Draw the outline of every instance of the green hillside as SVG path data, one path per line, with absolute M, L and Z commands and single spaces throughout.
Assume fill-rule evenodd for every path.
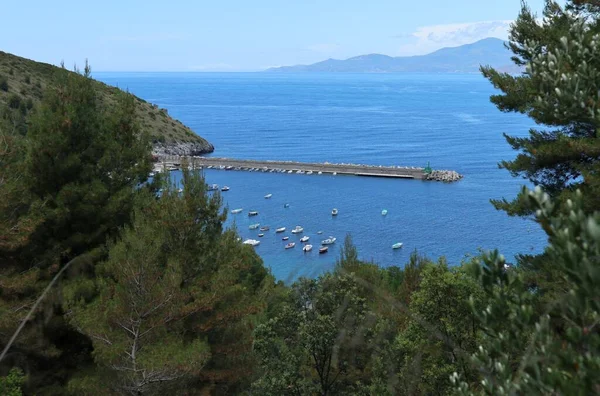
M 7 106 L 16 109 L 20 109 L 22 114 L 28 115 L 31 109 L 36 107 L 42 99 L 44 91 L 53 80 L 54 74 L 58 68 L 53 65 L 37 62 L 0 51 L 0 110 Z M 141 126 L 150 134 L 156 152 L 171 154 L 200 154 L 214 151 L 214 147 L 208 142 L 179 121 L 169 116 L 166 110 L 136 97 L 137 107 L 137 112 Z M 102 100 L 110 106 L 114 101 L 115 94 L 119 89 L 109 86 L 101 82 L 96 82 Z

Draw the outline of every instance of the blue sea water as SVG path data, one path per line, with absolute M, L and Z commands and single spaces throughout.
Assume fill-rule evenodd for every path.
M 433 168 L 456 170 L 465 176 L 461 182 L 450 184 L 416 181 L 338 176 L 206 171 L 207 182 L 232 187 L 222 195 L 230 209 L 245 208 L 244 214 L 229 215 L 228 224 L 237 226 L 242 237 L 258 239 L 258 231 L 249 230 L 248 225 L 256 222 L 271 226 L 256 249 L 278 279 L 291 279 L 300 275 L 313 276 L 333 267 L 345 234 L 351 234 L 362 258 L 384 266 L 405 264 L 411 252 L 416 250 L 433 258 L 444 255 L 453 264 L 458 264 L 467 255 L 477 254 L 479 249 L 498 249 L 511 259 L 518 253 L 540 252 L 546 244 L 546 237 L 532 221 L 509 217 L 495 210 L 489 202 L 490 198 L 513 197 L 524 182 L 499 169 L 498 162 L 515 156 L 501 134 L 525 136 L 533 123 L 524 116 L 499 112 L 488 100 L 495 91 L 488 81 L 477 75 L 376 74 L 163 73 L 96 73 L 95 77 L 109 84 L 118 86 L 162 107 L 216 146 L 213 156 L 255 159 L 361 163 L 379 165 L 425 166 L 429 160 Z M 289 230 L 301 224 L 316 249 L 304 255 L 299 244 L 293 249 L 285 250 L 281 235 L 274 232 L 275 227 L 287 227 L 290 241 L 299 241 Z M 339 240 L 326 255 L 317 254 L 318 241 L 330 235 Z M 259 210 L 260 216 L 247 218 L 246 210 Z M 403 250 L 392 250 L 391 244 L 404 242 Z M 330 215 L 333 207 L 340 209 L 337 218 Z M 273 193 L 271 200 L 263 199 L 266 193 Z M 388 210 L 388 216 L 380 215 L 383 208 Z

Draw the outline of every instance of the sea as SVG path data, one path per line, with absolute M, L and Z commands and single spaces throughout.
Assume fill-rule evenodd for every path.
M 383 266 L 404 266 L 413 252 L 435 259 L 444 256 L 450 265 L 457 265 L 482 251 L 497 249 L 513 262 L 516 254 L 538 253 L 547 245 L 547 238 L 533 220 L 510 217 L 494 209 L 489 199 L 512 198 L 526 182 L 497 167 L 500 161 L 513 159 L 516 155 L 502 135 L 526 136 L 535 124 L 524 115 L 499 112 L 488 98 L 498 92 L 481 75 L 441 74 L 359 74 L 325 73 L 290 74 L 266 73 L 94 73 L 94 78 L 126 90 L 164 109 L 216 146 L 212 156 L 245 159 L 278 160 L 410 166 L 454 170 L 465 176 L 460 182 L 448 183 L 349 176 L 286 174 L 236 171 L 204 170 L 207 183 L 231 188 L 221 194 L 228 209 L 244 208 L 244 213 L 228 216 L 227 227 L 237 227 L 241 237 L 261 240 L 255 249 L 278 280 L 291 281 L 301 276 L 314 277 L 333 268 L 346 235 L 351 235 L 361 258 Z M 281 234 L 274 233 L 277 227 L 286 227 L 289 240 L 297 243 L 294 249 L 285 249 Z M 326 254 L 318 254 L 319 242 L 329 236 L 338 238 Z M 271 227 L 264 237 L 258 238 L 259 230 L 248 230 L 252 222 Z M 314 251 L 305 254 L 298 239 L 308 235 Z M 295 235 L 288 232 L 298 224 L 304 228 L 304 233 Z M 248 218 L 248 210 L 258 210 L 259 216 Z M 403 249 L 393 250 L 392 244 L 403 242 Z M 338 217 L 330 215 L 333 208 L 339 209 Z

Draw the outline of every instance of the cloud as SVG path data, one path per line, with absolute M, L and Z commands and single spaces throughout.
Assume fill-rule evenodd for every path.
M 404 39 L 407 43 L 400 46 L 399 50 L 399 54 L 404 55 L 416 55 L 429 53 L 438 49 L 445 47 L 452 47 L 472 43 L 485 38 L 492 37 L 498 38 L 506 40 L 508 37 L 508 31 L 513 20 L 501 20 L 497 21 L 487 21 L 468 23 L 422 26 L 407 36 L 401 34 L 393 37 Z
M 306 50 L 313 52 L 322 53 L 329 53 L 337 50 L 341 48 L 342 47 L 338 44 L 326 43 L 319 43 L 321 44 L 317 44 L 311 45 L 306 47 Z

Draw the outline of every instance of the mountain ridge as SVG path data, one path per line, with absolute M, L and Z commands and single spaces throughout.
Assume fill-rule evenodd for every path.
M 396 57 L 375 53 L 360 55 L 345 59 L 329 59 L 308 65 L 285 66 L 264 70 L 268 72 L 352 72 L 358 73 L 414 72 L 451 73 L 478 73 L 481 65 L 489 65 L 503 72 L 517 72 L 521 70 L 511 61 L 511 53 L 505 46 L 505 41 L 495 38 L 486 38 L 476 42 L 456 47 L 445 47 L 425 55 L 404 56 Z

